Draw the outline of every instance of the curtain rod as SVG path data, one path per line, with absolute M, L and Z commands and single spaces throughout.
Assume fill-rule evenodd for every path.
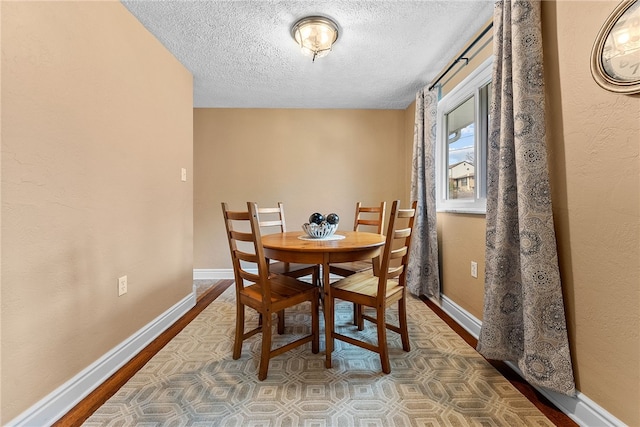
M 464 60 L 468 63 L 468 58 L 464 57 L 469 51 L 472 47 L 476 45 L 487 33 L 493 26 L 493 22 L 490 22 L 487 26 L 473 41 L 449 66 L 444 72 L 442 72 L 435 82 L 428 88 L 429 91 L 433 89 L 440 81 L 444 76 L 448 74 L 451 70 L 459 61 Z

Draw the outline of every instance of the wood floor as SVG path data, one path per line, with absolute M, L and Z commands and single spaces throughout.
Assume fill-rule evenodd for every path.
M 491 360 L 486 359 L 497 370 L 517 389 L 529 400 L 558 427 L 570 427 L 579 425 L 557 408 L 545 397 L 532 386 L 523 379 L 505 363 L 501 361 Z M 443 320 L 450 327 L 464 339 L 469 345 L 475 349 L 477 345 L 477 340 L 443 311 L 440 307 L 427 299 L 423 299 L 427 306 Z
M 213 284 L 210 289 L 202 293 L 198 298 L 195 306 L 117 372 L 98 387 L 70 411 L 52 426 L 58 427 L 68 427 L 79 426 L 112 396 L 158 352 L 212 302 L 230 286 L 234 283 L 233 280 L 221 280 Z
M 159 351 L 225 290 L 233 284 L 233 280 L 220 280 L 199 295 L 195 306 L 117 372 L 98 387 L 70 411 L 52 426 L 56 427 L 79 426 L 112 396 L 139 370 Z M 570 418 L 559 410 L 535 389 L 527 383 L 505 364 L 499 361 L 489 361 L 493 366 L 558 427 L 578 426 Z M 475 348 L 477 342 L 471 335 L 454 321 L 432 302 L 425 300 L 425 304 L 430 308 L 471 346 Z

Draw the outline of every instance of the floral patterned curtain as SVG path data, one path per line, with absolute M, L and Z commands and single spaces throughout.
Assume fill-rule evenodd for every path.
M 438 99 L 435 91 L 425 88 L 416 95 L 416 109 L 415 116 L 411 194 L 412 201 L 417 200 L 417 211 L 414 224 L 414 234 L 411 242 L 410 257 L 407 272 L 407 288 L 412 294 L 440 298 L 440 289 L 435 199 L 435 154 L 436 132 L 437 106 Z
M 529 383 L 569 395 L 576 393 L 568 340 L 552 212 L 545 135 L 545 106 L 540 11 L 540 2 L 533 0 L 496 2 L 494 20 L 493 100 L 490 113 L 487 188 L 487 214 L 485 296 L 483 322 L 477 349 L 488 359 L 515 361 Z

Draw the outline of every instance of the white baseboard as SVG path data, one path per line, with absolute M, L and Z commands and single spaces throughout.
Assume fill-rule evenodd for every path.
M 564 413 L 581 426 L 596 427 L 622 427 L 626 425 L 581 392 L 577 392 L 574 397 L 565 395 L 546 389 L 534 386 L 535 388 Z M 441 299 L 441 309 L 468 332 L 477 339 L 479 336 L 482 322 L 450 299 L 442 294 Z M 506 362 L 509 367 L 522 377 L 522 373 L 514 363 L 510 362 Z
M 446 313 L 461 326 L 475 338 L 478 339 L 481 327 L 481 321 L 460 306 L 444 295 L 441 295 L 441 308 Z
M 581 392 L 577 392 L 576 396 L 572 397 L 543 388 L 536 387 L 536 389 L 557 407 L 574 421 L 582 426 L 597 427 L 626 427 L 626 424 L 619 420 Z M 505 363 L 519 375 L 523 377 L 522 373 L 518 367 L 512 362 Z
M 193 269 L 193 280 L 215 280 L 234 279 L 234 274 L 233 269 Z
M 26 411 L 8 423 L 7 426 L 25 427 L 30 426 L 50 426 L 69 411 L 91 392 L 106 380 L 142 350 L 163 332 L 195 306 L 196 300 L 195 294 L 190 294 L 124 341 L 65 383 L 35 404 Z

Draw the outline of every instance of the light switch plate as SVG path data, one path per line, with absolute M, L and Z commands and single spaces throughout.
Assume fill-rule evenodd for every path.
M 118 278 L 118 296 L 121 296 L 127 293 L 128 289 L 128 280 L 126 275 Z

